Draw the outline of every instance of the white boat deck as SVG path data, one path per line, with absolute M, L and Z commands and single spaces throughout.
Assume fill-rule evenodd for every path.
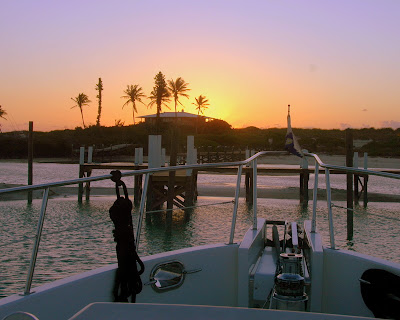
M 245 308 L 227 307 L 203 306 L 184 305 L 148 304 L 138 303 L 134 304 L 114 303 L 94 303 L 89 305 L 72 317 L 70 320 L 101 320 L 122 319 L 126 320 L 131 319 L 153 319 L 162 320 L 166 319 L 183 320 L 189 319 L 193 320 L 202 319 L 216 319 L 243 320 L 243 319 L 262 320 L 268 319 L 273 320 L 283 319 L 288 320 L 303 320 L 325 319 L 329 320 L 352 319 L 370 319 L 372 318 L 350 316 L 304 312 L 298 312 L 275 310 Z

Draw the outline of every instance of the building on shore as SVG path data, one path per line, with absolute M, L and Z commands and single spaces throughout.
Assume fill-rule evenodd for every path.
M 180 124 L 189 125 L 195 125 L 196 123 L 199 125 L 213 119 L 213 118 L 202 115 L 193 114 L 182 111 L 175 112 L 166 112 L 160 113 L 160 121 L 164 123 L 171 123 L 176 121 Z M 157 120 L 157 114 L 152 114 L 150 115 L 140 116 L 136 118 L 139 118 L 146 123 L 151 124 L 155 124 Z

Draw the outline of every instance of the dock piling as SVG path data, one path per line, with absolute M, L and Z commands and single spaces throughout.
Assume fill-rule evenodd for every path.
M 29 121 L 29 125 L 28 142 L 28 185 L 32 185 L 33 183 L 33 121 Z M 32 191 L 28 191 L 28 204 L 32 204 Z
M 347 240 L 352 240 L 353 238 L 353 189 L 353 173 L 346 173 L 347 196 Z M 346 152 L 346 167 L 353 167 L 353 135 L 351 129 L 346 129 L 346 138 L 345 142 Z
M 93 162 L 93 146 L 89 146 L 88 149 L 88 154 L 87 163 L 90 164 Z M 88 202 L 90 199 L 90 182 L 87 182 L 85 185 L 85 198 Z M 90 177 L 91 175 L 91 170 L 86 171 L 87 177 Z
M 250 168 L 250 164 L 246 164 L 246 168 L 247 168 L 245 175 L 245 191 L 246 203 L 250 206 L 254 205 L 253 204 L 253 170 L 249 170 Z M 245 155 L 246 159 L 255 154 L 255 151 L 253 150 L 246 149 L 245 151 Z
M 186 175 L 185 198 L 185 206 L 193 206 L 196 199 L 197 187 L 196 189 L 197 181 L 197 171 L 191 169 L 186 171 Z M 187 136 L 187 164 L 197 164 L 197 151 L 194 146 L 194 136 Z
M 168 183 L 168 188 L 167 209 L 167 214 L 169 218 L 172 212 L 174 200 L 175 182 L 175 171 L 171 171 L 169 172 Z M 177 162 L 177 152 L 178 150 L 176 142 L 176 128 L 173 128 L 172 132 L 170 150 L 170 157 L 169 166 L 176 166 Z
M 363 188 L 364 192 L 363 197 L 363 206 L 366 207 L 367 207 L 368 201 L 368 175 L 364 175 L 363 179 L 364 183 L 364 187 Z M 368 153 L 365 152 L 364 155 L 364 169 L 367 169 L 368 167 Z
M 80 151 L 79 166 L 79 178 L 85 177 L 84 176 L 84 165 L 85 151 L 85 147 L 80 147 Z M 82 202 L 83 192 L 83 183 L 79 183 L 78 186 L 78 202 L 80 203 Z
M 360 176 L 356 174 L 354 174 L 354 182 L 353 180 L 354 186 L 354 204 L 358 204 L 360 196 L 359 187 L 359 183 L 361 183 L 360 178 Z M 358 168 L 358 152 L 354 152 L 353 157 L 353 166 L 354 168 Z
M 308 205 L 309 197 L 309 177 L 308 162 L 307 158 L 303 157 L 304 158 L 301 158 L 300 166 L 301 170 L 300 177 L 300 202 L 303 206 L 307 206 Z M 308 150 L 303 150 L 303 152 L 308 152 Z
M 135 207 L 140 205 L 140 201 L 142 194 L 142 187 L 143 175 L 135 175 L 134 178 L 134 203 Z M 134 163 L 135 167 L 136 167 L 143 164 L 143 148 L 135 148 L 135 158 Z

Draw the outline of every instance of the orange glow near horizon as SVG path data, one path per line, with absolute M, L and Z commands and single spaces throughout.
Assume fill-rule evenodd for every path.
M 339 0 L 334 2 L 309 1 L 307 6 L 293 0 L 286 3 L 256 0 L 246 2 L 231 0 L 191 2 L 154 0 L 143 2 L 97 2 L 96 6 L 79 2 L 80 9 L 77 13 L 75 0 L 60 3 L 38 0 L 33 3 L 26 2 L 23 8 L 16 2 L 9 1 L 3 6 L 7 15 L 0 22 L 1 30 L 9 30 L 2 34 L 2 64 L 0 82 L 0 104 L 7 113 L 6 120 L 0 118 L 1 131 L 27 130 L 29 121 L 33 121 L 35 131 L 48 131 L 58 129 L 71 129 L 82 126 L 80 113 L 71 99 L 81 93 L 87 94 L 92 102 L 83 111 L 86 125 L 95 125 L 97 114 L 96 84 L 100 76 L 104 84 L 101 125 L 112 126 L 118 119 L 129 125 L 133 123 L 131 106 L 122 107 L 125 101 L 121 97 L 127 85 L 138 84 L 148 96 L 154 87 L 154 77 L 160 70 L 168 80 L 182 77 L 191 87 L 190 99 L 183 98 L 177 109 L 196 114 L 193 98 L 203 95 L 210 101 L 204 115 L 226 121 L 235 128 L 254 126 L 261 128 L 286 127 L 287 104 L 292 104 L 292 127 L 323 128 L 400 127 L 400 97 L 398 85 L 400 43 L 398 39 L 400 2 L 387 3 Z M 149 99 L 145 99 L 145 105 L 137 103 L 137 116 L 155 113 L 155 109 L 147 109 Z M 172 100 L 169 107 L 174 111 L 174 105 Z

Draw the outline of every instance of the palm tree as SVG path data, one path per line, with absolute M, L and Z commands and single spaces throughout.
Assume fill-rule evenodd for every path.
M 203 109 L 207 109 L 209 104 L 208 103 L 208 98 L 207 100 L 205 96 L 200 95 L 198 98 L 195 98 L 196 102 L 197 103 L 191 103 L 194 104 L 196 107 L 197 112 L 198 110 L 198 116 L 201 114 L 199 113 L 203 114 Z
M 0 118 L 2 118 L 6 120 L 8 120 L 3 116 L 7 114 L 5 110 L 3 109 L 1 105 L 0 106 Z M 1 131 L 1 124 L 0 126 L 0 133 Z
M 175 116 L 177 116 L 176 111 L 177 113 L 177 103 L 182 104 L 179 100 L 179 96 L 183 96 L 189 99 L 189 94 L 188 96 L 185 92 L 191 90 L 187 87 L 188 85 L 188 83 L 187 83 L 180 77 L 175 80 L 175 81 L 171 79 L 172 80 L 168 80 L 168 88 L 172 95 L 173 95 L 175 104 Z
M 102 106 L 102 97 L 103 83 L 100 77 L 99 80 L 99 81 L 95 88 L 99 93 L 98 94 L 96 97 L 98 98 L 98 112 L 96 124 L 98 126 L 100 126 L 100 121 Z
M 123 92 L 127 95 L 120 97 L 128 99 L 125 103 L 122 108 L 132 102 L 132 106 L 133 122 L 135 125 L 135 111 L 137 114 L 136 101 L 142 102 L 140 103 L 144 104 L 141 99 L 146 97 L 144 93 L 143 92 L 143 88 L 138 85 L 127 85 L 127 89 Z
M 176 165 L 177 157 L 177 152 L 179 152 L 179 143 L 176 142 L 180 140 L 179 137 L 179 133 L 177 125 L 178 121 L 177 114 L 177 104 L 183 104 L 179 100 L 179 95 L 187 98 L 190 96 L 185 93 L 190 90 L 187 83 L 180 77 L 175 80 L 168 80 L 168 88 L 170 92 L 174 98 L 175 112 L 175 119 L 176 125 L 171 128 L 171 138 L 170 161 L 170 165 Z M 171 171 L 170 173 L 169 186 L 168 190 L 174 193 L 174 186 L 175 173 Z M 167 207 L 171 209 L 172 207 L 172 202 L 168 202 Z M 170 199 L 173 198 L 171 194 Z
M 200 117 L 200 113 L 204 114 L 203 113 L 203 109 L 207 109 L 208 103 L 208 99 L 204 98 L 206 97 L 201 95 L 197 98 L 195 98 L 196 103 L 191 103 L 195 105 L 196 105 L 196 109 L 198 112 L 198 117 L 196 125 L 196 134 L 198 130 L 198 125 Z
M 6 120 L 8 120 L 3 116 L 7 114 L 5 110 L 1 108 L 3 107 L 0 105 L 0 118 L 2 118 Z
M 165 80 L 165 76 L 160 72 L 155 76 L 155 86 L 154 86 L 150 96 L 151 101 L 148 106 L 148 107 L 152 107 L 155 103 L 157 107 L 156 131 L 158 131 L 159 122 L 162 105 L 164 105 L 168 108 L 169 108 L 167 104 L 170 100 L 170 96 L 171 96 L 169 91 Z
M 76 104 L 75 106 L 71 107 L 71 109 L 77 107 L 79 107 L 81 114 L 83 124 L 83 128 L 85 128 L 86 127 L 84 121 L 83 112 L 82 107 L 89 104 L 91 102 L 86 94 L 80 92 L 76 98 L 71 98 Z

